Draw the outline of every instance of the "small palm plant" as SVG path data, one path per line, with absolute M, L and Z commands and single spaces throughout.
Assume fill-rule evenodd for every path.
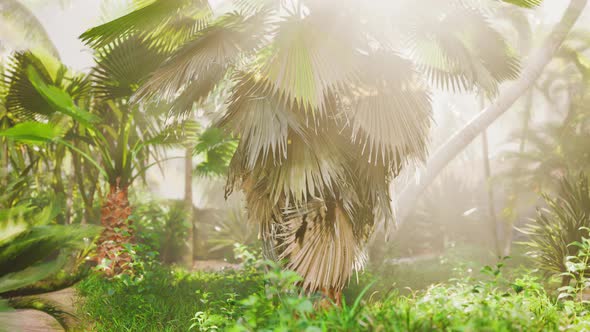
M 579 248 L 571 243 L 582 243 L 582 239 L 586 234 L 584 230 L 590 228 L 590 191 L 588 177 L 581 172 L 577 177 L 564 177 L 560 182 L 560 194 L 556 198 L 548 195 L 543 195 L 547 208 L 538 209 L 536 218 L 520 231 L 528 236 L 528 241 L 522 243 L 530 248 L 530 254 L 539 268 L 547 273 L 557 275 L 563 274 L 569 271 L 567 263 L 569 257 L 576 256 Z M 570 283 L 571 275 L 562 275 L 562 282 L 564 286 Z

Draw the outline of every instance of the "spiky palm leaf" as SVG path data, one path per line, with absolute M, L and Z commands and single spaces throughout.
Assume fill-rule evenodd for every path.
M 138 6 L 134 8 L 130 13 L 112 21 L 93 28 L 83 33 L 80 37 L 81 40 L 94 48 L 101 48 L 115 41 L 120 38 L 137 34 L 147 36 L 155 30 L 160 29 L 168 23 L 175 23 L 174 19 L 180 11 L 192 5 L 190 0 L 149 0 L 147 1 L 140 1 Z M 196 1 L 196 6 L 209 11 L 208 1 Z
M 206 98 L 213 89 L 225 75 L 229 67 L 237 62 L 240 58 L 256 49 L 264 29 L 263 16 L 259 15 L 244 16 L 238 13 L 229 13 L 219 18 L 204 29 L 198 32 L 196 36 L 182 46 L 160 67 L 156 70 L 138 92 L 136 98 L 140 100 L 151 97 L 156 93 L 160 99 L 168 101 L 176 99 L 177 93 L 184 90 L 184 98 L 190 98 L 181 109 L 183 111 L 190 110 L 193 102 L 199 102 Z
M 6 109 L 22 119 L 33 119 L 35 115 L 39 115 L 46 116 L 51 115 L 53 111 L 50 106 L 40 93 L 36 91 L 28 76 L 28 68 L 33 67 L 37 72 L 42 80 L 47 83 L 54 83 L 52 76 L 39 58 L 30 52 L 16 52 L 9 61 L 6 72 L 3 76 L 3 80 L 6 85 L 8 90 L 5 99 L 5 105 Z
M 97 97 L 112 100 L 131 96 L 137 89 L 144 78 L 158 67 L 165 59 L 167 54 L 149 45 L 149 41 L 143 40 L 137 36 L 130 36 L 124 39 L 118 39 L 96 52 L 96 65 L 93 71 L 92 76 L 94 83 L 94 92 Z
M 524 244 L 531 249 L 529 253 L 543 271 L 552 274 L 560 274 L 568 271 L 566 264 L 568 256 L 575 256 L 579 248 L 570 244 L 581 241 L 584 234 L 582 227 L 590 228 L 590 195 L 587 176 L 582 173 L 574 177 L 565 177 L 560 182 L 561 192 L 559 196 L 555 197 L 544 195 L 547 209 L 538 209 L 536 217 L 520 231 L 529 236 Z

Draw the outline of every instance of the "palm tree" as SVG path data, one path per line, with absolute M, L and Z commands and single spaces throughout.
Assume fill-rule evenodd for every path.
M 101 222 L 105 228 L 99 241 L 97 261 L 106 263 L 108 274 L 116 274 L 124 270 L 131 258 L 124 249 L 125 243 L 132 241 L 132 230 L 129 226 L 129 216 L 131 212 L 128 195 L 129 186 L 138 178 L 144 177 L 146 169 L 163 158 L 160 150 L 155 148 L 179 144 L 195 130 L 190 122 L 172 121 L 165 116 L 165 109 L 151 105 L 144 108 L 127 102 L 142 76 L 142 69 L 146 71 L 153 70 L 162 58 L 161 53 L 151 52 L 148 45 L 131 37 L 121 40 L 97 53 L 97 64 L 89 75 L 80 76 L 67 73 L 65 66 L 56 77 L 48 74 L 47 68 L 31 53 L 17 53 L 13 68 L 6 78 L 9 87 L 6 106 L 7 110 L 35 116 L 28 123 L 37 126 L 52 126 L 35 120 L 56 114 L 61 115 L 59 124 L 67 123 L 68 130 L 58 137 L 48 137 L 60 146 L 67 147 L 74 157 L 83 157 L 84 165 L 95 167 L 108 184 L 107 193 L 103 201 L 100 214 Z M 129 58 L 135 58 L 135 62 L 129 63 Z M 84 190 L 83 181 L 78 188 Z M 92 205 L 85 208 L 92 209 Z
M 308 292 L 322 291 L 332 299 L 340 302 L 340 293 L 354 271 L 361 269 L 366 259 L 365 243 L 377 221 L 392 219 L 389 183 L 407 163 L 425 159 L 427 138 L 431 122 L 431 87 L 454 91 L 470 91 L 476 88 L 494 96 L 500 82 L 518 76 L 518 61 L 501 35 L 487 21 L 487 10 L 475 1 L 469 6 L 463 1 L 432 1 L 418 5 L 409 1 L 365 3 L 350 1 L 239 1 L 240 11 L 221 15 L 189 36 L 147 80 L 135 95 L 135 100 L 148 101 L 153 98 L 179 102 L 198 102 L 208 97 L 217 86 L 230 85 L 225 112 L 217 125 L 241 139 L 230 165 L 226 194 L 240 188 L 246 196 L 250 222 L 259 224 L 267 255 L 285 261 L 285 267 L 297 271 L 303 278 L 301 285 Z M 91 45 L 105 45 L 120 35 L 132 32 L 152 38 L 150 31 L 168 30 L 191 5 L 186 1 L 161 1 L 155 1 L 123 17 L 87 31 L 81 37 Z M 534 5 L 540 1 L 516 1 L 523 5 Z

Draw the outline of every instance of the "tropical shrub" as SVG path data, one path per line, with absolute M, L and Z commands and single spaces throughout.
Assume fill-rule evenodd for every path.
M 247 213 L 243 204 L 240 200 L 239 202 L 230 206 L 226 209 L 218 212 L 216 217 L 209 220 L 198 220 L 199 225 L 202 226 L 203 236 L 205 239 L 209 256 L 217 257 L 230 258 L 234 250 L 236 244 L 252 247 L 257 245 L 258 228 L 247 220 Z
M 559 298 L 567 298 L 575 300 L 584 300 L 584 292 L 590 285 L 590 280 L 589 276 L 590 270 L 590 239 L 588 233 L 590 229 L 585 227 L 581 227 L 580 230 L 585 233 L 580 242 L 577 241 L 570 244 L 570 246 L 574 247 L 578 250 L 575 256 L 568 256 L 565 263 L 567 270 L 560 275 L 564 276 L 575 281 L 574 285 L 564 285 L 558 290 L 560 291 Z
M 34 212 L 30 206 L 18 205 L 8 209 L 0 209 L 0 307 L 9 306 L 24 309 L 35 309 L 44 311 L 55 317 L 62 326 L 67 327 L 63 312 L 34 298 L 22 299 L 18 297 L 26 295 L 37 295 L 66 287 L 80 280 L 85 274 L 84 259 L 91 241 L 98 233 L 98 229 L 94 227 L 83 227 L 71 225 L 59 225 L 51 224 L 55 216 L 55 211 L 50 205 L 39 212 Z
M 161 262 L 168 264 L 180 262 L 182 258 L 184 241 L 187 236 L 191 222 L 187 220 L 186 211 L 182 201 L 177 201 L 150 200 L 143 202 L 138 202 L 130 218 L 132 220 L 136 230 L 136 242 L 146 246 L 144 252 L 150 252 L 157 253 Z
M 538 209 L 536 218 L 520 231 L 529 236 L 525 244 L 530 250 L 530 255 L 535 261 L 538 268 L 550 274 L 560 274 L 568 272 L 567 257 L 578 255 L 579 247 L 571 244 L 583 242 L 584 228 L 590 227 L 590 195 L 588 177 L 581 172 L 577 177 L 564 177 L 560 182 L 560 192 L 558 196 L 543 195 L 547 207 Z M 562 277 L 563 286 L 567 285 L 571 279 L 567 274 Z

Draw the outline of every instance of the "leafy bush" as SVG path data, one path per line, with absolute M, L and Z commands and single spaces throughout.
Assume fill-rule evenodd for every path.
M 91 238 L 95 236 L 98 230 L 92 227 L 77 227 L 73 225 L 66 226 L 50 224 L 53 218 L 51 212 L 52 208 L 48 207 L 40 213 L 31 214 L 28 206 L 20 205 L 9 209 L 0 209 L 0 296 L 10 293 L 56 274 L 70 261 L 74 252 L 82 250 L 86 245 L 83 238 Z
M 291 272 L 272 269 L 266 276 L 267 288 L 256 293 L 239 303 L 243 312 L 236 321 L 220 320 L 216 312 L 199 313 L 197 318 L 199 330 L 260 331 L 274 331 L 279 330 L 292 331 L 436 331 L 440 330 L 457 331 L 537 331 L 558 330 L 565 327 L 581 330 L 589 325 L 584 316 L 585 309 L 582 305 L 571 302 L 565 304 L 557 302 L 546 293 L 536 277 L 528 275 L 510 281 L 503 278 L 501 271 L 503 262 L 494 267 L 486 266 L 479 281 L 468 278 L 454 280 L 446 284 L 433 285 L 424 291 L 416 292 L 409 296 L 403 296 L 393 293 L 384 300 L 374 301 L 367 288 L 348 304 L 344 303 L 342 308 L 328 306 L 324 311 L 314 304 L 314 299 L 299 295 L 292 283 L 299 278 Z
M 224 211 L 219 211 L 216 217 L 209 220 L 199 220 L 199 225 L 202 225 L 203 236 L 206 240 L 208 255 L 215 257 L 231 258 L 235 244 L 252 247 L 258 242 L 258 227 L 248 222 L 247 213 L 244 205 L 242 201 L 238 201 L 232 204 Z
M 182 258 L 184 242 L 187 236 L 189 228 L 192 224 L 187 220 L 185 209 L 182 201 L 168 201 L 146 200 L 148 201 L 136 204 L 131 217 L 136 228 L 136 238 L 138 243 L 145 246 L 140 251 L 147 253 L 158 254 L 161 261 L 165 263 L 172 263 L 179 262 Z
M 544 197 L 548 208 L 538 209 L 537 217 L 521 231 L 529 236 L 529 240 L 525 243 L 530 249 L 530 254 L 536 262 L 537 266 L 544 271 L 551 274 L 560 274 L 568 272 L 567 257 L 576 255 L 580 247 L 569 244 L 582 242 L 583 234 L 582 227 L 590 227 L 590 195 L 588 177 L 581 173 L 575 178 L 565 178 L 561 180 L 561 186 L 560 195 L 553 198 L 545 194 Z M 569 276 L 564 275 L 562 281 L 565 286 L 570 280 Z
M 573 300 L 583 300 L 584 291 L 590 287 L 590 235 L 590 228 L 583 227 L 579 229 L 587 234 L 583 236 L 581 242 L 572 242 L 569 246 L 578 248 L 575 256 L 567 256 L 565 264 L 568 271 L 561 273 L 562 276 L 575 281 L 573 286 L 566 284 L 559 288 L 560 293 L 559 298 L 567 298 Z

